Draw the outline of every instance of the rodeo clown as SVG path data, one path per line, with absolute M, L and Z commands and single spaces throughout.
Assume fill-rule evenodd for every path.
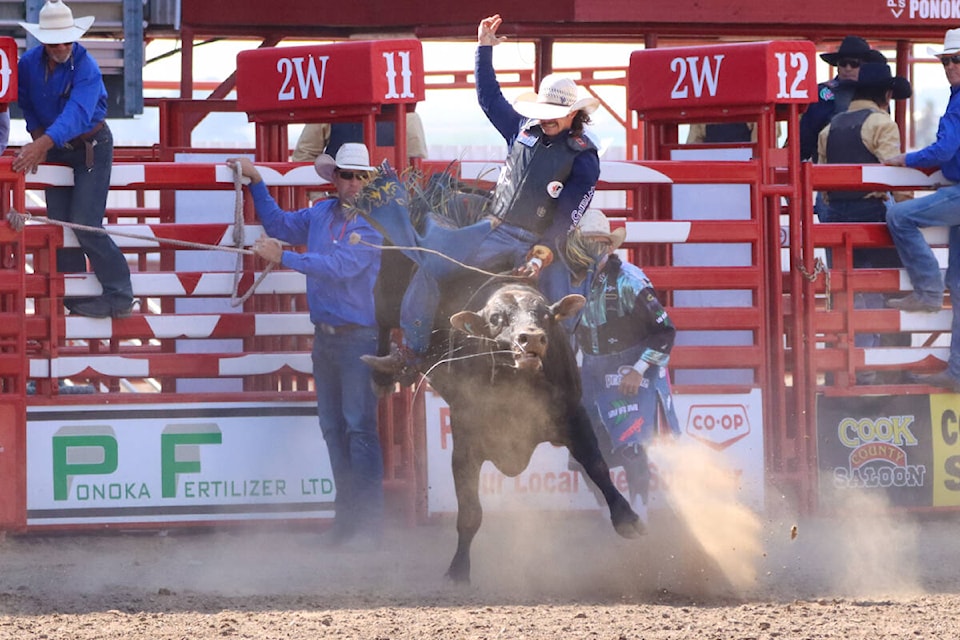
M 623 227 L 611 232 L 609 221 L 602 211 L 592 208 L 586 211 L 578 227 L 568 237 L 563 251 L 553 267 L 565 266 L 570 280 L 569 292 L 585 295 L 586 304 L 574 331 L 576 342 L 582 353 L 583 403 L 592 417 L 600 445 L 610 467 L 622 466 L 625 471 L 632 507 L 645 523 L 650 475 L 645 447 L 658 432 L 661 417 L 674 435 L 680 433 L 666 368 L 676 332 L 650 281 L 641 269 L 620 259 L 615 253 L 626 237 Z

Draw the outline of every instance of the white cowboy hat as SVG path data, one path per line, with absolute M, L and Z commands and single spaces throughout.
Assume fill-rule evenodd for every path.
M 587 238 L 600 236 L 606 238 L 611 242 L 613 251 L 618 249 L 625 240 L 626 232 L 626 228 L 620 227 L 612 231 L 608 218 L 601 210 L 593 208 L 588 208 L 582 217 L 578 225 L 581 235 Z
M 927 47 L 928 54 L 937 57 L 944 55 L 950 55 L 960 53 L 960 28 L 948 30 L 945 35 L 943 50 L 939 51 L 932 47 Z
M 519 96 L 513 103 L 514 109 L 524 117 L 540 120 L 552 120 L 562 118 L 574 112 L 582 110 L 589 114 L 594 112 L 599 106 L 599 101 L 589 96 L 582 96 L 580 89 L 572 79 L 554 74 L 550 74 L 543 78 L 538 93 L 527 92 Z
M 59 0 L 47 0 L 39 13 L 39 20 L 37 24 L 20 22 L 21 26 L 42 44 L 62 44 L 75 42 L 81 38 L 95 21 L 95 16 L 87 16 L 75 19 L 69 7 Z
M 328 182 L 332 182 L 335 168 L 347 170 L 373 172 L 377 167 L 370 166 L 369 153 L 365 145 L 361 143 L 343 143 L 338 150 L 335 159 L 327 154 L 322 154 L 317 157 L 314 164 L 317 174 Z

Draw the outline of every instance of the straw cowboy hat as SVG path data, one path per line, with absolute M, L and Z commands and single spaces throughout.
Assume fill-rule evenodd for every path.
M 314 164 L 317 174 L 328 182 L 332 182 L 335 168 L 347 170 L 371 172 L 377 169 L 370 165 L 369 153 L 365 145 L 361 143 L 343 143 L 338 150 L 335 159 L 327 154 L 322 154 L 317 157 Z
M 866 63 L 861 66 L 856 84 L 857 87 L 876 87 L 893 90 L 893 99 L 902 100 L 909 98 L 912 94 L 911 84 L 906 78 L 892 75 L 889 66 L 885 63 Z
M 611 242 L 613 251 L 617 249 L 621 246 L 625 239 L 626 233 L 626 229 L 621 227 L 611 231 L 609 220 L 601 210 L 593 208 L 588 208 L 582 217 L 578 225 L 581 235 L 587 238 L 592 237 L 605 237 Z
M 37 24 L 32 23 L 20 22 L 21 26 L 42 44 L 59 44 L 72 43 L 80 39 L 92 25 L 95 21 L 95 16 L 87 16 L 75 19 L 69 7 L 59 0 L 47 0 L 39 13 L 39 20 Z
M 932 47 L 927 47 L 928 54 L 937 57 L 944 55 L 950 55 L 960 53 L 960 28 L 948 30 L 945 35 L 943 49 L 939 51 Z
M 860 37 L 856 36 L 846 36 L 841 43 L 837 51 L 821 54 L 821 59 L 833 66 L 837 66 L 838 60 L 846 58 L 854 58 L 866 62 L 886 62 L 885 56 L 880 52 L 871 48 L 867 41 Z
M 513 103 L 514 109 L 524 117 L 540 120 L 552 120 L 562 118 L 574 112 L 582 110 L 589 114 L 594 112 L 599 106 L 598 100 L 589 96 L 582 95 L 580 89 L 572 79 L 560 76 L 556 74 L 551 74 L 544 77 L 537 93 L 531 91 L 520 95 Z

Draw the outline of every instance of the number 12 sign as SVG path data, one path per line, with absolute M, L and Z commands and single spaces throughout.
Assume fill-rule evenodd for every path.
M 631 53 L 628 77 L 628 107 L 634 110 L 645 111 L 660 109 L 812 102 L 817 101 L 817 89 L 815 60 L 816 50 L 811 41 L 776 41 L 640 50 Z

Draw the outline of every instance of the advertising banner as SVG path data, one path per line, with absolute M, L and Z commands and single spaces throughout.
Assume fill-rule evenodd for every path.
M 820 501 L 825 507 L 842 500 L 853 491 L 881 493 L 892 506 L 912 507 L 953 506 L 960 504 L 960 449 L 957 414 L 960 409 L 960 396 L 945 394 L 929 396 L 914 395 L 904 396 L 824 397 L 818 398 L 818 453 Z
M 285 403 L 265 404 L 208 404 L 30 407 L 27 416 L 27 526 L 134 522 L 199 521 L 318 517 L 332 517 L 335 486 L 313 403 Z
M 736 477 L 740 487 L 739 498 L 746 505 L 759 511 L 763 509 L 764 489 L 762 402 L 760 389 L 755 389 L 746 394 L 674 395 L 674 401 L 684 437 L 721 454 L 727 466 Z M 576 470 L 566 449 L 543 443 L 535 450 L 527 469 L 515 477 L 507 477 L 488 461 L 481 469 L 480 494 L 484 510 L 581 510 L 598 508 L 599 503 L 592 484 Z M 426 391 L 426 433 L 428 464 L 428 510 L 429 514 L 456 513 L 457 507 L 451 468 L 452 443 L 449 408 L 439 395 Z M 658 508 L 664 498 L 658 493 L 664 481 L 657 472 L 655 452 L 651 457 L 651 508 Z M 626 478 L 622 468 L 610 470 L 615 485 L 623 494 L 627 492 Z

